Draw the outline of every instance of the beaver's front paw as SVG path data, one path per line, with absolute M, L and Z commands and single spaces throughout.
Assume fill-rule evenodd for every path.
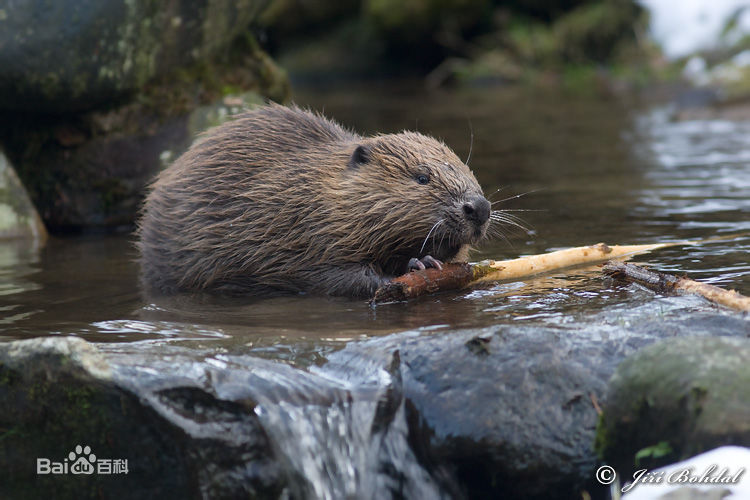
M 423 270 L 427 268 L 435 268 L 441 271 L 443 263 L 436 259 L 431 256 L 427 255 L 421 259 L 411 258 L 408 264 L 407 271 L 408 272 L 420 270 Z

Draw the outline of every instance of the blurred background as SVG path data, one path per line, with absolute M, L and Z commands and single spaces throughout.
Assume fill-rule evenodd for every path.
M 4 152 L 3 171 L 14 169 L 47 229 L 53 233 L 130 230 L 146 184 L 161 169 L 184 150 L 199 132 L 245 107 L 268 100 L 291 102 L 333 110 L 336 118 L 365 133 L 423 126 L 452 139 L 455 150 L 468 151 L 470 132 L 475 132 L 479 156 L 494 144 L 497 165 L 514 161 L 520 169 L 525 161 L 507 150 L 497 152 L 497 143 L 508 139 L 506 131 L 489 134 L 472 121 L 481 119 L 549 137 L 549 119 L 522 110 L 522 105 L 542 108 L 575 128 L 581 108 L 603 100 L 629 107 L 640 101 L 672 102 L 674 119 L 716 116 L 746 117 L 750 92 L 750 6 L 740 0 L 700 1 L 634 0 L 346 0 L 339 2 L 284 0 L 132 2 L 88 0 L 52 2 L 0 1 L 0 144 Z M 0 234 L 9 235 L 44 231 L 29 206 L 24 209 L 11 190 L 0 197 L 1 208 L 16 216 L 3 219 Z M 453 106 L 455 134 L 428 120 Z M 554 147 L 551 140 L 527 139 L 538 149 Z M 492 173 L 485 174 L 489 189 L 498 187 Z M 460 101 L 474 91 L 474 103 Z M 518 113 L 519 124 L 508 119 L 511 113 Z M 569 104 L 584 99 L 585 105 Z

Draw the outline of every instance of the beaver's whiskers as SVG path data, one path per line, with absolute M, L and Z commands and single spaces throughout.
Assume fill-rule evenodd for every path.
M 440 219 L 434 224 L 430 230 L 425 238 L 419 252 L 420 256 L 421 255 L 430 236 L 439 225 L 445 221 L 445 219 Z M 434 241 L 434 236 L 433 238 L 433 243 Z
M 513 226 L 518 228 L 527 233 L 531 230 L 523 224 L 526 222 L 521 218 L 507 212 L 507 210 L 493 210 L 490 215 L 491 222 L 504 224 Z
M 533 190 L 522 193 L 509 197 L 499 200 L 493 201 L 492 200 L 491 205 L 495 205 L 495 204 L 508 201 L 522 197 L 526 195 L 534 193 L 540 190 L 538 189 L 534 190 Z M 499 188 L 493 195 L 498 192 L 504 188 Z

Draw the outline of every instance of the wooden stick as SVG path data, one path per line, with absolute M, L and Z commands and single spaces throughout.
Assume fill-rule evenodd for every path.
M 492 281 L 516 279 L 559 269 L 585 264 L 589 264 L 632 255 L 670 246 L 683 244 L 687 242 L 677 242 L 675 243 L 665 243 L 641 245 L 619 245 L 609 246 L 604 243 L 582 247 L 576 247 L 543 254 L 533 255 L 505 261 L 483 261 L 474 265 L 478 281 Z
M 640 266 L 619 262 L 609 262 L 603 267 L 603 272 L 611 276 L 621 279 L 636 282 L 660 293 L 671 293 L 680 292 L 700 295 L 713 302 L 741 311 L 750 311 L 750 297 L 744 296 L 733 290 L 726 290 L 715 286 L 685 278 L 680 278 L 660 272 L 654 272 Z
M 396 278 L 376 291 L 371 304 L 408 300 L 429 293 L 463 288 L 471 284 L 484 281 L 514 280 L 563 268 L 606 261 L 615 258 L 620 258 L 665 247 L 695 243 L 682 241 L 678 242 L 643 245 L 621 245 L 609 246 L 603 243 L 590 246 L 578 247 L 504 261 L 486 260 L 475 264 L 457 263 L 444 265 L 443 270 L 429 269 L 409 273 Z
M 431 268 L 406 274 L 394 279 L 389 283 L 379 288 L 370 303 L 374 304 L 403 301 L 423 295 L 439 291 L 459 289 L 464 287 L 474 281 L 473 266 L 467 263 L 450 263 L 444 264 L 442 270 Z

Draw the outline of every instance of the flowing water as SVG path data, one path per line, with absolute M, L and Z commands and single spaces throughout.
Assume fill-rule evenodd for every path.
M 346 90 L 310 89 L 296 93 L 296 102 L 321 111 L 363 134 L 415 129 L 441 138 L 463 158 L 467 158 L 495 208 L 519 218 L 523 227 L 503 227 L 503 236 L 487 243 L 474 258 L 506 258 L 595 243 L 629 244 L 723 237 L 701 245 L 672 247 L 639 257 L 635 261 L 750 294 L 750 121 L 674 121 L 669 105 L 644 103 L 612 96 L 537 92 L 493 88 L 431 93 L 412 85 L 378 85 Z M 365 302 L 304 296 L 247 299 L 185 296 L 154 300 L 139 291 L 132 235 L 54 238 L 41 248 L 25 242 L 0 243 L 0 335 L 14 339 L 51 335 L 76 335 L 121 352 L 184 347 L 201 356 L 252 355 L 312 369 L 324 364 L 326 355 L 349 341 L 410 330 L 435 331 L 495 325 L 569 325 L 581 328 L 609 317 L 623 318 L 648 308 L 662 308 L 666 314 L 696 314 L 716 307 L 692 297 L 659 297 L 636 286 L 622 285 L 603 278 L 596 266 L 509 283 L 489 284 L 476 289 L 425 297 L 412 302 L 370 308 Z M 371 489 L 367 476 L 368 451 L 356 444 L 369 438 L 355 432 L 375 409 L 365 403 L 342 414 L 295 414 L 299 409 L 267 405 L 266 421 L 286 443 L 291 468 L 308 477 L 309 491 L 322 498 Z M 412 463 L 397 438 L 392 445 L 402 464 Z M 314 464 L 321 452 L 330 457 L 326 473 Z

